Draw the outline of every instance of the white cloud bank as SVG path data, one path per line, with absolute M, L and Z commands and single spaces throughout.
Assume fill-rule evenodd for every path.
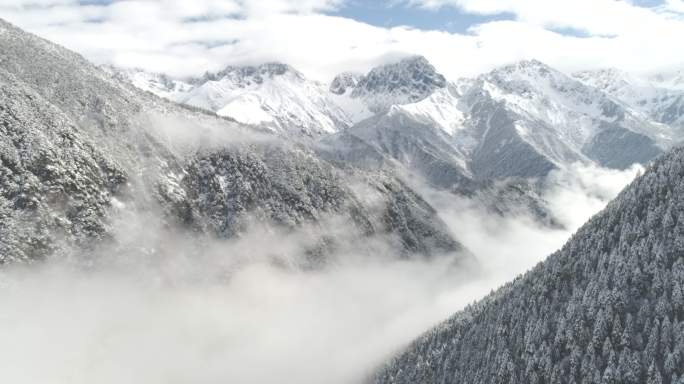
M 28 272 L 6 271 L 0 291 L 0 358 L 4 362 L 0 380 L 17 384 L 52 383 L 141 383 L 149 384 L 186 383 L 303 384 L 359 382 L 371 367 L 380 363 L 389 351 L 431 326 L 434 320 L 446 316 L 448 309 L 436 307 L 433 296 L 447 280 L 443 266 L 426 262 L 349 265 L 326 271 L 304 273 L 280 269 L 267 264 L 253 263 L 241 269 L 227 283 L 201 283 L 155 284 L 154 274 L 133 278 L 122 272 L 84 272 L 57 267 Z
M 499 0 L 412 0 L 391 2 L 389 6 L 418 6 L 438 11 L 444 6 L 454 6 L 468 13 L 492 15 L 504 12 L 514 15 L 514 20 L 488 22 L 472 26 L 468 34 L 418 30 L 407 27 L 384 28 L 322 13 L 346 6 L 344 0 L 207 0 L 197 1 L 167 0 L 119 0 L 108 6 L 80 5 L 74 0 L 0 0 L 0 16 L 42 36 L 82 53 L 96 62 L 148 69 L 183 76 L 219 69 L 228 64 L 253 64 L 268 61 L 281 61 L 291 64 L 313 78 L 326 81 L 342 70 L 366 70 L 379 63 L 407 54 L 423 54 L 449 77 L 470 76 L 509 62 L 525 58 L 536 58 L 565 71 L 599 67 L 614 67 L 637 72 L 668 71 L 684 66 L 684 51 L 677 48 L 684 33 L 681 0 L 669 0 L 660 7 L 644 8 L 625 1 L 601 0 L 527 0 L 521 1 Z M 564 29 L 576 30 L 587 36 L 579 37 L 557 32 Z

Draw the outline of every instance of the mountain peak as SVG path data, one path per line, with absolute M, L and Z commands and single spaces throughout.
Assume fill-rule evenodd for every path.
M 403 59 L 397 62 L 383 65 L 373 68 L 367 75 L 363 77 L 359 83 L 359 87 L 371 91 L 375 90 L 379 88 L 387 90 L 395 90 L 409 85 L 421 90 L 433 90 L 437 88 L 442 88 L 446 86 L 446 80 L 443 75 L 439 74 L 433 65 L 426 59 L 422 56 L 412 56 Z
M 632 75 L 616 68 L 603 68 L 601 69 L 580 71 L 572 74 L 573 77 L 583 82 L 598 88 L 603 89 L 608 87 L 623 84 L 642 82 Z
M 345 94 L 349 89 L 354 89 L 358 84 L 363 76 L 362 74 L 351 72 L 343 72 L 336 76 L 333 80 L 330 85 L 330 92 L 339 95 Z
M 655 85 L 661 87 L 680 91 L 684 89 L 684 70 L 678 70 L 676 71 L 660 73 L 653 75 L 649 76 L 648 80 Z
M 508 93 L 520 94 L 527 94 L 533 89 L 539 92 L 545 93 L 544 89 L 547 85 L 553 88 L 576 87 L 579 82 L 549 66 L 535 59 L 517 61 L 507 65 L 496 68 L 489 72 L 480 76 L 478 79 L 486 83 L 490 83 L 495 85 Z
M 534 59 L 525 59 L 497 68 L 490 72 L 490 74 L 497 75 L 503 75 L 522 74 L 538 76 L 539 75 L 545 76 L 551 73 L 557 72 L 556 70 L 541 61 Z
M 216 81 L 228 77 L 239 79 L 250 79 L 257 83 L 262 83 L 264 78 L 271 78 L 288 74 L 292 74 L 294 77 L 303 79 L 304 77 L 301 73 L 292 67 L 290 65 L 278 62 L 268 62 L 262 64 L 251 66 L 237 66 L 229 65 L 219 72 L 213 73 L 208 72 L 195 82 Z
M 376 111 L 386 110 L 390 105 L 411 103 L 419 101 L 427 97 L 437 89 L 446 87 L 447 82 L 444 76 L 438 73 L 434 67 L 423 56 L 411 56 L 394 63 L 386 64 L 373 68 L 367 75 L 360 78 L 352 93 L 352 97 L 361 97 L 368 100 L 371 110 Z
M 602 68 L 600 69 L 580 71 L 572 74 L 572 76 L 583 82 L 598 88 L 612 92 L 627 87 L 635 87 L 640 88 L 639 92 L 644 93 L 646 89 L 659 89 L 664 93 L 684 90 L 684 71 L 663 72 L 648 75 L 642 74 L 633 74 L 626 71 L 614 68 Z M 653 97 L 653 95 L 641 95 L 647 98 L 646 96 Z
M 534 59 L 524 59 L 517 62 L 518 67 L 537 68 L 546 68 L 550 67 L 546 64 L 538 60 L 533 58 Z
M 412 66 L 429 70 L 434 72 L 435 70 L 431 63 L 422 55 L 413 55 L 404 58 L 395 63 L 387 65 L 393 66 L 391 65 L 398 66 Z

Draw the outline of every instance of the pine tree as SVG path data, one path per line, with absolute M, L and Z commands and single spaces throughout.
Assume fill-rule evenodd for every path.
M 647 380 L 646 384 L 662 384 L 663 382 L 661 374 L 657 367 L 655 363 L 655 361 L 653 361 L 650 365 L 647 376 Z

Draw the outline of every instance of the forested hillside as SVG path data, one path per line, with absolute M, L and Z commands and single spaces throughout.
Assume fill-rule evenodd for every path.
M 675 149 L 659 159 L 600 213 L 583 226 L 561 249 L 531 271 L 424 335 L 379 372 L 372 381 L 376 383 L 616 383 L 684 384 L 684 149 Z

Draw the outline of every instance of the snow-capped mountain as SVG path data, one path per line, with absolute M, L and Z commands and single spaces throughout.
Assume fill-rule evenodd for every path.
M 684 70 L 678 70 L 678 71 L 667 73 L 663 73 L 650 76 L 649 79 L 650 80 L 657 85 L 665 88 L 677 90 L 684 90 Z
M 194 86 L 182 80 L 174 79 L 164 74 L 148 72 L 141 69 L 124 69 L 115 67 L 108 65 L 103 65 L 101 68 L 117 79 L 130 82 L 136 87 L 142 90 L 170 100 L 175 100 L 185 93 L 190 91 Z
M 363 77 L 363 75 L 358 73 L 350 72 L 345 72 L 336 76 L 331 83 L 329 88 L 332 93 L 336 95 L 342 95 L 351 91 L 357 86 Z
M 454 137 L 461 137 L 460 132 L 465 126 L 466 114 L 458 104 L 462 96 L 455 84 L 450 84 L 442 88 L 438 89 L 424 99 L 414 103 L 394 106 L 396 112 L 403 113 L 422 123 L 434 125 L 442 130 L 448 135 Z
M 291 137 L 324 137 L 324 153 L 331 158 L 354 162 L 358 165 L 384 167 L 392 161 L 444 188 L 471 180 L 480 181 L 512 177 L 535 178 L 578 161 L 616 168 L 625 168 L 636 162 L 645 163 L 680 140 L 677 119 L 670 116 L 678 113 L 674 88 L 668 88 L 672 105 L 646 114 L 639 89 L 609 86 L 614 80 L 605 76 L 603 82 L 589 81 L 589 75 L 571 77 L 536 60 L 526 60 L 498 68 L 476 78 L 447 81 L 423 56 L 414 56 L 373 68 L 367 74 L 341 73 L 327 86 L 307 80 L 303 75 L 287 65 L 271 63 L 253 67 L 229 67 L 220 72 L 185 81 L 173 80 L 157 75 L 127 75 L 137 86 L 179 102 L 209 110 L 247 124 L 263 126 Z M 676 84 L 677 75 L 661 78 L 659 83 Z M 332 154 L 338 145 L 340 153 Z
M 654 121 L 668 125 L 678 130 L 681 137 L 684 127 L 684 75 L 681 71 L 670 76 L 662 76 L 640 77 L 615 69 L 601 69 L 603 70 L 586 71 L 575 73 L 574 76 L 581 81 L 603 91 Z
M 347 163 L 362 167 L 374 167 L 399 166 L 437 186 L 447 189 L 460 184 L 469 182 L 471 176 L 468 170 L 466 157 L 457 147 L 446 133 L 430 124 L 422 123 L 406 116 L 397 106 L 392 106 L 388 112 L 365 120 L 338 134 L 323 140 L 323 151 L 332 157 L 341 159 Z
M 458 85 L 447 82 L 424 57 L 413 56 L 392 64 L 376 67 L 364 76 L 342 74 L 333 81 L 330 89 L 347 105 L 355 103 L 374 116 L 358 122 L 347 130 L 324 140 L 323 151 L 329 156 L 364 167 L 373 166 L 398 166 L 440 188 L 469 185 L 473 177 L 468 164 L 468 156 L 458 145 L 457 137 L 461 138 L 460 131 L 465 123 L 465 115 L 459 106 L 460 90 Z
M 502 67 L 473 79 L 462 79 L 455 82 L 432 82 L 431 91 L 413 93 L 418 101 L 411 103 L 398 103 L 408 98 L 400 98 L 378 117 L 364 121 L 345 131 L 408 168 L 416 171 L 436 185 L 448 186 L 466 179 L 484 180 L 512 177 L 542 177 L 555 168 L 563 167 L 575 162 L 596 163 L 603 166 L 623 168 L 637 162 L 647 162 L 675 141 L 676 133 L 670 126 L 652 121 L 598 89 L 587 85 L 535 60 L 529 60 Z M 412 74 L 412 78 L 442 79 L 430 65 L 411 65 L 407 67 L 428 72 L 423 76 Z M 388 74 L 387 83 L 396 76 L 386 66 L 370 72 Z M 344 92 L 353 96 L 363 82 L 357 81 L 355 90 Z M 344 138 L 343 150 L 349 150 L 350 139 Z M 392 87 L 376 85 L 375 88 L 385 90 Z M 453 175 L 438 180 L 435 175 Z M 375 74 L 373 84 L 381 82 Z M 412 59 L 419 63 L 425 63 L 423 59 Z M 360 152 L 357 145 L 353 153 Z
M 592 161 L 604 166 L 622 168 L 637 162 L 646 162 L 674 143 L 674 133 L 671 127 L 645 119 L 596 88 L 588 86 L 538 61 L 532 60 L 520 62 L 500 68 L 479 77 L 465 93 L 462 102 L 469 116 L 465 136 L 471 140 L 465 147 L 471 146 L 473 158 L 486 157 L 480 163 L 489 169 L 496 160 L 486 159 L 491 156 L 499 157 L 509 155 L 517 158 L 516 153 L 520 150 L 528 152 L 555 167 L 561 166 L 577 161 Z M 492 124 L 491 118 L 499 117 L 498 124 Z M 492 150 L 482 151 L 484 145 Z
M 267 63 L 257 66 L 235 67 L 230 66 L 217 73 L 209 73 L 201 78 L 181 80 L 171 80 L 163 76 L 141 72 L 122 71 L 122 75 L 127 77 L 136 86 L 177 102 L 212 111 L 221 116 L 230 117 L 241 123 L 263 127 L 279 133 L 300 136 L 314 136 L 336 132 L 351 125 L 351 119 L 331 98 L 325 85 L 306 79 L 302 74 L 286 64 L 276 63 Z
M 417 102 L 429 96 L 436 90 L 446 87 L 446 81 L 424 57 L 415 56 L 375 68 L 365 75 L 350 73 L 342 73 L 328 86 L 309 80 L 294 68 L 282 63 L 268 63 L 256 66 L 236 67 L 230 66 L 217 73 L 207 73 L 202 78 L 172 79 L 164 75 L 135 70 L 105 68 L 120 77 L 128 79 L 134 86 L 174 101 L 208 110 L 246 124 L 262 126 L 276 132 L 314 137 L 337 132 L 378 113 L 385 112 L 392 106 Z
M 446 79 L 422 56 L 413 56 L 401 60 L 395 63 L 388 64 L 373 68 L 370 72 L 363 76 L 344 73 L 334 79 L 331 85 L 331 91 L 338 95 L 346 95 L 350 98 L 359 100 L 372 112 L 377 114 L 386 111 L 392 106 L 417 102 L 430 96 L 435 90 L 446 87 L 447 83 Z

